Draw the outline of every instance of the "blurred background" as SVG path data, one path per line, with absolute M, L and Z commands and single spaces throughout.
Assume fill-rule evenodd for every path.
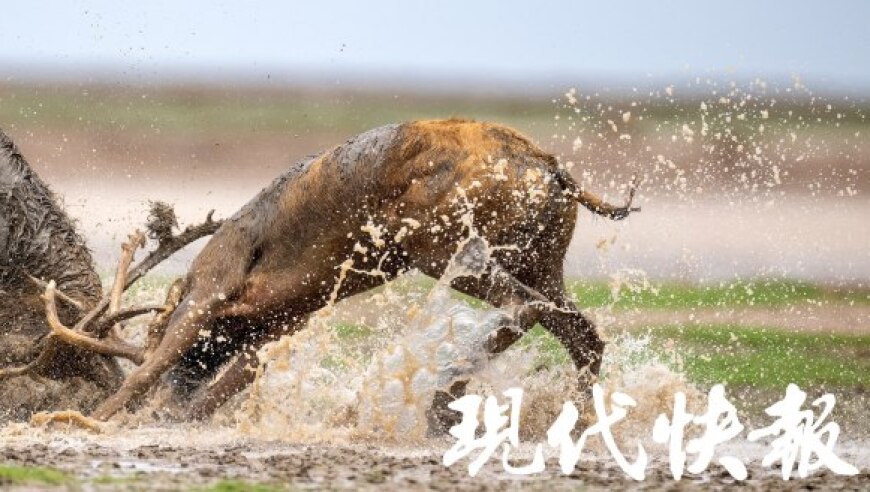
M 174 202 L 184 222 L 197 222 L 211 207 L 228 216 L 297 159 L 340 143 L 351 135 L 389 122 L 457 116 L 492 121 L 516 127 L 568 163 L 585 186 L 619 202 L 632 175 L 645 177 L 639 200 L 645 211 L 618 225 L 582 213 L 566 270 L 571 277 L 607 279 L 637 275 L 670 281 L 704 283 L 760 278 L 788 279 L 862 289 L 870 278 L 867 184 L 870 167 L 870 30 L 870 4 L 863 2 L 585 2 L 449 1 L 357 2 L 345 1 L 291 2 L 157 1 L 148 3 L 27 1 L 4 5 L 0 45 L 0 125 L 15 140 L 42 177 L 60 194 L 96 252 L 101 268 L 110 269 L 120 239 L 145 219 L 148 199 Z M 183 272 L 192 250 L 165 267 Z

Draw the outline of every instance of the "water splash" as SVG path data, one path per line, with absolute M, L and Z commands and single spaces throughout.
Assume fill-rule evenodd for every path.
M 351 336 L 338 337 L 336 319 L 341 316 L 341 306 L 331 306 L 316 316 L 305 330 L 265 348 L 262 353 L 260 373 L 238 417 L 241 430 L 255 434 L 284 435 L 299 438 L 368 437 L 389 440 L 420 441 L 425 438 L 427 408 L 437 390 L 447 388 L 455 381 L 478 371 L 488 362 L 484 344 L 493 331 L 510 324 L 512 312 L 500 309 L 478 310 L 452 296 L 449 283 L 457 277 L 483 274 L 491 250 L 480 237 L 473 235 L 462 243 L 443 276 L 426 293 L 414 285 L 413 276 L 405 277 L 405 283 L 389 284 L 384 291 L 368 297 L 365 302 L 372 303 L 382 312 L 375 324 L 381 327 L 392 326 L 377 334 L 395 342 L 380 346 L 377 340 L 366 340 L 364 344 L 347 351 L 346 342 Z
M 412 274 L 373 295 L 330 307 L 314 318 L 304 330 L 263 349 L 258 377 L 235 416 L 240 431 L 245 435 L 315 442 L 368 442 L 397 445 L 418 445 L 427 441 L 427 411 L 437 390 L 447 390 L 453 382 L 470 378 L 469 392 L 484 395 L 499 395 L 509 387 L 523 387 L 526 392 L 523 405 L 521 435 L 529 439 L 540 439 L 555 419 L 565 400 L 579 400 L 576 372 L 569 360 L 558 364 L 543 364 L 539 340 L 492 358 L 485 351 L 485 342 L 499 327 L 510 326 L 514 314 L 511 310 L 474 307 L 455 297 L 450 288 L 451 281 L 459 276 L 483 274 L 493 248 L 474 235 L 460 247 L 443 277 L 429 287 Z M 667 410 L 675 391 L 697 394 L 681 375 L 669 370 L 649 348 L 649 337 L 620 334 L 606 353 L 602 370 L 609 391 L 623 391 L 636 396 L 641 403 L 633 414 L 637 419 L 623 434 L 649 426 L 658 414 Z M 358 320 L 360 312 L 378 311 L 374 325 L 380 328 L 374 335 L 355 341 L 343 319 Z M 634 271 L 614 276 L 613 303 L 617 301 L 622 289 L 636 290 L 650 287 L 644 276 Z

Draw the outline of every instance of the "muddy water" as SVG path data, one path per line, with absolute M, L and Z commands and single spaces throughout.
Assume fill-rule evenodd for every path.
M 716 463 L 701 475 L 686 473 L 680 483 L 672 480 L 668 467 L 666 450 L 644 437 L 643 444 L 652 457 L 643 482 L 632 481 L 615 463 L 600 443 L 592 439 L 573 474 L 561 475 L 555 455 L 549 458 L 544 472 L 530 477 L 512 477 L 503 472 L 498 459 L 490 461 L 474 479 L 468 476 L 464 459 L 449 469 L 441 464 L 441 455 L 453 443 L 440 438 L 412 444 L 370 436 L 355 435 L 351 440 L 324 431 L 290 440 L 284 427 L 271 427 L 264 419 L 258 429 L 231 424 L 173 425 L 151 423 L 135 426 L 124 423 L 100 436 L 72 428 L 36 429 L 23 424 L 4 428 L 0 460 L 26 465 L 53 466 L 72 472 L 87 484 L 89 480 L 126 479 L 117 486 L 145 490 L 170 490 L 215 482 L 220 477 L 288 484 L 303 488 L 316 487 L 370 489 L 395 486 L 404 489 L 473 490 L 499 490 L 521 488 L 535 490 L 617 489 L 680 489 L 698 487 L 730 487 L 736 482 Z M 749 478 L 742 484 L 752 490 L 784 490 L 818 488 L 861 490 L 868 486 L 870 461 L 866 444 L 842 439 L 837 448 L 839 456 L 864 469 L 861 475 L 848 478 L 824 471 L 804 480 L 783 482 L 778 470 L 759 466 L 766 449 L 759 445 L 742 443 L 719 447 L 718 452 L 739 457 L 748 465 Z M 663 402 L 671 397 L 675 389 L 685 389 L 677 377 L 660 368 L 643 367 L 626 375 L 622 389 L 649 407 L 639 411 L 640 419 L 633 418 L 618 436 L 619 447 L 633 461 L 633 450 L 642 429 L 648 429 L 649 410 L 660 410 Z M 536 385 L 538 395 L 527 394 L 535 415 L 554 416 L 563 379 L 538 378 L 536 383 L 556 381 L 556 386 Z M 526 463 L 531 453 L 531 443 L 543 441 L 539 429 L 523 434 L 523 446 L 511 455 L 515 466 Z M 292 408 L 295 401 L 276 402 Z
M 512 372 L 490 363 L 484 348 L 487 339 L 503 326 L 513 326 L 511 310 L 494 309 L 480 310 L 453 299 L 449 285 L 457 277 L 483 275 L 492 249 L 474 233 L 460 246 L 444 275 L 428 290 L 415 288 L 408 282 L 393 283 L 368 299 L 380 311 L 373 325 L 384 328 L 378 341 L 365 340 L 351 350 L 336 336 L 336 305 L 331 305 L 317 313 L 303 332 L 267 347 L 261 352 L 261 371 L 237 417 L 243 430 L 258 435 L 282 435 L 293 440 L 335 438 L 351 441 L 365 440 L 409 445 L 425 443 L 427 435 L 427 410 L 436 392 L 472 375 L 489 385 L 521 385 L 524 371 L 518 369 L 532 366 L 529 359 L 523 364 L 511 364 Z

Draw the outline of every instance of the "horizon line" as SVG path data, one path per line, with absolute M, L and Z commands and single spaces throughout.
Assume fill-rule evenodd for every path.
M 366 91 L 432 92 L 436 95 L 490 95 L 494 96 L 543 95 L 561 95 L 572 88 L 601 91 L 614 95 L 676 87 L 691 95 L 700 95 L 705 87 L 719 87 L 733 83 L 743 85 L 760 81 L 776 89 L 799 86 L 814 95 L 845 97 L 870 98 L 870 81 L 831 82 L 827 76 L 815 74 L 794 74 L 778 73 L 754 74 L 738 70 L 675 71 L 668 74 L 655 74 L 626 71 L 622 72 L 521 74 L 504 72 L 483 75 L 461 70 L 444 73 L 430 73 L 421 70 L 377 69 L 343 69 L 303 66 L 258 66 L 253 70 L 241 65 L 218 66 L 206 64 L 181 66 L 172 64 L 127 67 L 112 63 L 26 64 L 0 60 L 0 83 L 25 84 L 59 83 L 65 85 L 92 83 L 102 85 L 123 84 L 131 87 L 150 86 L 191 86 L 214 87 L 240 86 L 263 89 L 311 88 L 316 89 L 346 89 Z

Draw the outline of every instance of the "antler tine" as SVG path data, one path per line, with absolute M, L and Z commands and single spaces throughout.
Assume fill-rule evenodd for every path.
M 113 286 L 110 292 L 110 299 L 108 309 L 108 314 L 113 314 L 120 309 L 122 295 L 126 287 L 126 282 L 130 267 L 137 249 L 145 246 L 145 236 L 141 231 L 137 230 L 128 237 L 128 241 L 122 244 L 122 253 L 119 260 L 114 281 Z
M 117 322 L 108 322 L 120 309 L 126 282 L 130 267 L 137 249 L 145 246 L 145 235 L 137 229 L 133 234 L 129 235 L 127 241 L 121 245 L 122 252 L 119 259 L 114 281 L 110 293 L 109 304 L 107 312 L 107 318 L 98 323 L 95 330 L 93 330 L 97 337 L 101 337 L 114 328 L 117 335 Z M 80 331 L 85 331 L 88 327 L 83 327 Z
M 95 332 L 104 332 L 116 324 L 135 317 L 151 313 L 162 313 L 166 311 L 166 306 L 162 305 L 144 305 L 120 310 L 110 315 L 106 315 L 105 317 L 95 324 Z
M 60 290 L 56 290 L 57 298 L 74 307 L 80 312 L 86 311 L 83 303 Z M 24 271 L 24 274 L 28 280 L 40 289 L 44 291 L 48 284 L 48 283 Z
M 223 220 L 217 221 L 212 220 L 213 211 L 209 211 L 205 222 L 194 226 L 189 226 L 180 234 L 165 238 L 159 242 L 158 248 L 152 251 L 139 263 L 128 271 L 124 285 L 125 290 L 142 277 L 149 271 L 166 259 L 187 245 L 201 238 L 213 234 L 223 224 Z M 110 304 L 110 297 L 104 297 L 79 323 L 84 327 L 89 326 L 97 318 L 103 314 Z
M 130 271 L 127 281 L 127 287 L 136 281 L 157 265 L 176 252 L 193 242 L 203 237 L 214 234 L 224 221 L 223 220 L 213 221 L 214 209 L 208 212 L 205 222 L 193 226 L 189 226 L 179 234 L 164 239 L 159 242 L 158 248 L 149 253 L 143 260 Z
M 16 377 L 28 374 L 33 368 L 32 366 L 35 364 L 35 360 L 23 366 L 19 366 L 6 368 L 0 368 L 0 381 L 4 380 L 4 379 Z
M 56 291 L 56 285 L 54 281 L 50 281 L 43 297 L 48 322 L 54 337 L 68 344 L 81 347 L 87 350 L 102 354 L 122 357 L 140 365 L 144 360 L 143 350 L 119 340 L 108 342 L 102 339 L 94 338 L 81 332 L 77 324 L 76 329 L 71 329 L 62 324 L 58 316 L 55 299 Z

